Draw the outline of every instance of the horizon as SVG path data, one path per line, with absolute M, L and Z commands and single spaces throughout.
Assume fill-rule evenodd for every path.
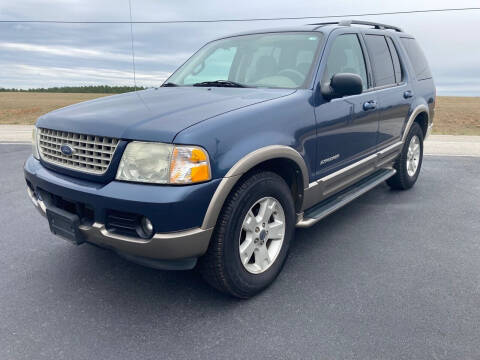
M 270 0 L 259 3 L 253 8 L 247 4 L 215 0 L 201 6 L 195 1 L 187 0 L 181 3 L 132 0 L 132 20 L 137 23 L 105 24 L 77 24 L 25 23 L 20 21 L 27 19 L 43 21 L 129 21 L 128 0 L 120 7 L 117 0 L 105 0 L 99 4 L 90 0 L 65 2 L 58 0 L 26 0 L 21 2 L 0 5 L 0 20 L 13 22 L 0 24 L 0 54 L 0 78 L 2 87 L 23 89 L 45 87 L 98 85 L 123 86 L 135 86 L 132 59 L 132 47 L 135 54 L 136 85 L 148 87 L 159 86 L 182 63 L 208 41 L 233 33 L 284 26 L 298 26 L 315 20 L 258 21 L 253 23 L 231 22 L 214 23 L 150 24 L 138 23 L 142 21 L 200 19 L 214 19 L 285 16 L 328 15 L 414 10 L 419 10 L 417 1 L 407 0 L 400 5 L 386 3 L 376 0 L 367 0 L 359 4 L 352 1 L 311 3 L 307 0 L 300 0 L 295 4 Z M 480 97 L 480 48 L 475 46 L 478 42 L 475 32 L 471 31 L 475 27 L 480 11 L 467 11 L 369 16 L 361 19 L 399 26 L 418 40 L 428 59 L 437 88 L 437 95 Z M 422 2 L 422 9 L 448 8 L 451 4 L 446 0 L 427 0 Z M 457 0 L 454 6 L 469 7 L 479 4 L 472 0 Z M 236 16 L 230 15 L 234 7 Z M 133 29 L 133 47 L 131 35 Z
M 53 89 L 74 88 L 103 87 L 116 88 L 132 88 L 132 90 L 119 92 L 111 92 L 112 95 L 120 94 L 128 92 L 147 90 L 156 88 L 153 86 L 142 87 L 141 85 L 136 85 L 137 90 L 133 90 L 134 86 L 126 85 L 90 85 L 72 86 L 69 85 L 65 86 L 56 86 L 45 88 L 6 88 L 0 87 L 0 93 L 14 92 L 37 93 L 91 93 L 106 94 L 101 92 L 74 92 L 60 91 L 56 92 L 52 91 L 45 91 Z M 480 97 L 480 94 L 474 95 L 443 95 L 437 93 L 437 97 L 456 97 L 460 98 L 465 97 Z

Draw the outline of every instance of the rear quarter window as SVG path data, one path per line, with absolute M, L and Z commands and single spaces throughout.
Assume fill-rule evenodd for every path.
M 413 66 L 416 76 L 417 80 L 422 80 L 432 78 L 431 72 L 428 63 L 424 54 L 420 47 L 415 39 L 409 38 L 401 38 L 402 43 L 405 48 L 409 58 Z
M 396 84 L 394 65 L 385 37 L 380 35 L 366 35 L 365 40 L 372 64 L 372 69 L 375 80 L 375 86 L 378 87 Z
M 390 51 L 393 62 L 395 74 L 395 80 L 397 83 L 401 83 L 403 79 L 403 73 L 398 53 L 394 44 L 391 38 L 387 36 L 387 41 Z

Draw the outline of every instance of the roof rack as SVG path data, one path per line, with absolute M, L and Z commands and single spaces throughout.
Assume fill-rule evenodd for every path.
M 400 28 L 395 26 L 379 23 L 366 21 L 354 20 L 340 20 L 342 21 L 328 22 L 319 23 L 307 24 L 310 25 L 328 25 L 337 24 L 340 26 L 351 26 L 352 24 L 357 25 L 365 25 L 372 26 L 376 29 L 380 29 L 382 30 L 389 29 L 394 30 L 398 32 L 402 32 L 404 31 Z

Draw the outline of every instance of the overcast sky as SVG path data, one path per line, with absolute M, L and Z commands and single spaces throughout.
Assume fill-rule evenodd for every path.
M 121 85 L 133 85 L 132 54 L 129 24 L 50 24 L 2 23 L 0 27 L 0 87 L 14 87 L 21 88 L 100 84 Z M 217 0 L 204 1 L 188 0 L 176 1 L 132 0 L 133 21 L 186 20 L 229 18 L 319 16 L 379 12 L 480 6 L 479 0 L 458 0 L 454 2 L 443 0 L 406 0 L 402 1 L 368 0 L 359 1 L 303 0 L 288 1 L 272 0 L 243 1 Z M 376 16 L 361 19 L 395 24 L 416 37 L 423 48 L 429 61 L 436 81 L 438 93 L 442 95 L 459 95 L 480 96 L 480 42 L 477 29 L 480 24 L 480 10 L 461 12 Z M 313 21 L 273 21 L 238 23 L 192 24 L 134 24 L 137 85 L 158 86 L 180 64 L 206 42 L 221 35 L 247 30 L 308 23 Z M 0 0 L 0 20 L 122 21 L 129 21 L 128 0 L 24 0 L 18 1 Z

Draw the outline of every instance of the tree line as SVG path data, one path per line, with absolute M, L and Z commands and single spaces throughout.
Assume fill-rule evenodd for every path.
M 40 88 L 23 89 L 9 88 L 0 88 L 0 92 L 40 92 L 63 93 L 121 93 L 130 92 L 135 90 L 144 90 L 144 87 L 120 86 L 96 85 L 98 86 L 66 86 L 62 87 Z

